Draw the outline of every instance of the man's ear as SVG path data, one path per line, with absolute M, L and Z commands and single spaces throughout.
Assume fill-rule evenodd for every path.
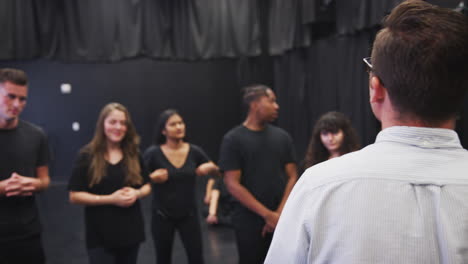
M 251 102 L 250 105 L 249 109 L 255 111 L 258 107 L 258 100 L 255 100 Z
M 375 76 L 371 76 L 369 83 L 369 89 L 370 103 L 382 103 L 385 99 L 387 95 L 387 93 L 386 89 L 382 84 L 379 78 Z

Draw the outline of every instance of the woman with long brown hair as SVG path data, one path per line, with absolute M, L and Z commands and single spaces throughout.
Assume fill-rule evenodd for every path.
M 160 114 L 156 127 L 155 144 L 147 149 L 144 156 L 150 175 L 154 190 L 153 194 L 152 227 L 153 239 L 156 251 L 157 263 L 164 264 L 171 264 L 172 249 L 175 231 L 179 232 L 181 240 L 187 253 L 188 263 L 193 264 L 200 264 L 204 262 L 203 255 L 201 233 L 195 194 L 196 182 L 196 177 L 220 172 L 218 167 L 212 162 L 201 148 L 185 141 L 186 132 L 185 123 L 178 111 L 169 108 Z
M 316 123 L 313 130 L 306 153 L 303 165 L 304 170 L 316 164 L 332 158 L 338 157 L 347 153 L 355 151 L 361 147 L 356 133 L 348 117 L 346 117 L 343 113 L 332 111 L 334 112 L 328 112 L 322 115 Z
M 93 139 L 81 149 L 77 158 L 69 184 L 70 198 L 71 203 L 85 205 L 85 217 L 86 243 L 90 264 L 124 263 L 132 264 L 136 263 L 140 243 L 144 240 L 144 224 L 139 199 L 148 195 L 151 191 L 148 174 L 145 169 L 139 150 L 139 137 L 131 120 L 129 112 L 123 105 L 116 103 L 109 103 L 102 109 L 97 122 Z

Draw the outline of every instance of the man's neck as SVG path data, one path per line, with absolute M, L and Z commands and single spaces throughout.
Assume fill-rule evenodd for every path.
M 0 129 L 8 130 L 9 129 L 13 129 L 17 127 L 19 122 L 18 118 L 14 118 L 12 119 L 0 119 Z
M 401 119 L 392 119 L 382 120 L 382 130 L 389 127 L 396 126 L 403 126 L 418 127 L 437 128 L 441 128 L 454 130 L 455 129 L 456 119 L 454 118 L 447 120 L 435 123 L 429 123 L 421 120 L 415 119 L 403 119 L 399 118 Z
M 267 125 L 269 123 L 263 120 L 260 120 L 252 115 L 248 115 L 246 119 L 243 123 L 243 127 L 244 126 L 249 129 L 255 131 L 259 131 L 264 130 Z

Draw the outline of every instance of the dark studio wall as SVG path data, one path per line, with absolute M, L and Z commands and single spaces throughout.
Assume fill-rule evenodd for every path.
M 48 135 L 53 157 L 51 168 L 53 181 L 67 181 L 76 152 L 91 139 L 100 109 L 108 102 L 119 102 L 128 107 L 133 120 L 142 139 L 142 151 L 151 143 L 156 119 L 160 112 L 167 108 L 178 108 L 186 121 L 190 141 L 203 147 L 210 157 L 216 160 L 221 139 L 225 132 L 240 121 L 240 95 L 236 78 L 236 64 L 234 60 L 225 60 L 194 62 L 169 62 L 144 59 L 134 59 L 111 64 L 68 64 L 44 60 L 32 61 L 0 61 L 0 67 L 13 67 L 25 70 L 29 74 L 30 82 L 28 105 L 21 117 L 43 127 Z M 71 94 L 62 94 L 59 87 L 63 83 L 71 84 L 72 90 Z M 81 129 L 76 132 L 72 130 L 72 122 L 79 122 Z

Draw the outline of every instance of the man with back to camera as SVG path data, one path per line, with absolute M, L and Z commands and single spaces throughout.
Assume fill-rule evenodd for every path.
M 37 207 L 34 198 L 34 194 L 47 188 L 50 181 L 48 170 L 49 153 L 46 137 L 42 129 L 28 122 L 18 119 L 26 104 L 28 92 L 28 82 L 26 74 L 22 70 L 4 68 L 0 70 L 0 209 L 0 264 L 40 264 L 45 263 L 45 259 L 40 234 L 41 229 Z
M 263 263 L 271 241 L 272 235 L 287 198 L 297 179 L 297 174 L 295 162 L 295 155 L 292 140 L 288 133 L 280 128 L 269 124 L 277 118 L 279 109 L 274 92 L 269 87 L 262 85 L 252 85 L 244 89 L 243 101 L 248 107 L 247 116 L 243 124 L 231 129 L 224 137 L 221 147 L 219 164 L 224 173 L 224 179 L 227 189 L 238 202 L 232 212 L 232 224 L 234 228 L 239 256 L 239 264 Z
M 359 151 L 313 166 L 305 172 L 291 194 L 280 219 L 265 263 L 463 263 L 468 263 L 468 152 L 462 148 L 458 137 L 454 130 L 456 116 L 463 103 L 468 85 L 468 22 L 466 17 L 453 11 L 434 6 L 422 1 L 407 1 L 398 5 L 384 21 L 383 29 L 376 35 L 370 60 L 366 60 L 370 69 L 369 86 L 371 107 L 375 116 L 381 121 L 382 131 L 377 135 L 376 142 Z

